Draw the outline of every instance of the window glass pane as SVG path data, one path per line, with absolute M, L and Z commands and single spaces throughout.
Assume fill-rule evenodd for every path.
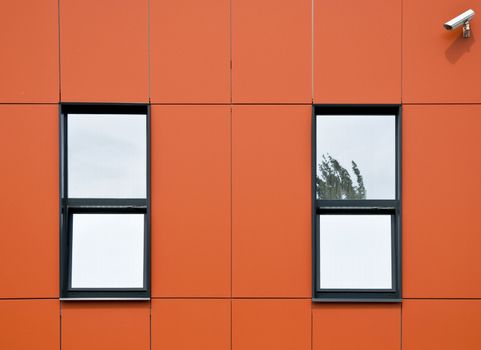
M 76 114 L 68 114 L 68 197 L 73 198 L 146 198 L 146 115 Z
M 391 229 L 391 215 L 319 215 L 320 241 L 320 289 L 392 289 Z
M 74 214 L 73 219 L 71 288 L 143 288 L 144 257 L 144 214 Z
M 395 163 L 396 159 L 395 148 L 395 116 L 367 116 L 317 115 L 317 179 L 316 183 L 317 193 L 317 198 L 330 200 L 341 199 L 395 199 Z

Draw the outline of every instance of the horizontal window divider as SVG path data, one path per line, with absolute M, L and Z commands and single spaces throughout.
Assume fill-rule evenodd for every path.
M 74 198 L 68 198 L 70 199 L 65 199 L 63 204 L 69 207 L 74 208 L 146 208 L 147 204 L 147 199 L 94 199 L 88 198 L 84 199 Z
M 316 200 L 316 208 L 343 209 L 355 208 L 378 209 L 398 209 L 399 205 L 399 200 Z
M 389 215 L 396 215 L 396 209 L 387 207 L 383 208 L 359 207 L 336 207 L 326 208 L 316 208 L 316 214 L 319 215 L 327 214 L 332 215 L 347 215 L 351 214 L 356 215 L 378 215 L 382 214 Z

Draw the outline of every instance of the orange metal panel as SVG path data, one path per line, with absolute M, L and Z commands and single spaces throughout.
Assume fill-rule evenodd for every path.
M 230 263 L 231 259 L 230 204 L 230 106 L 152 106 L 152 296 L 230 296 Z
M 318 103 L 399 103 L 401 99 L 401 0 L 370 0 L 366 1 L 350 0 L 346 1 L 314 0 L 314 101 Z
M 240 300 L 233 300 L 232 311 L 232 350 L 263 350 L 267 349 L 288 350 L 311 350 L 311 300 L 293 299 L 269 299 L 242 299 Z
M 401 346 L 400 342 L 401 336 L 401 306 L 397 304 L 325 304 L 313 306 L 313 350 L 327 349 L 346 350 L 354 349 L 365 350 L 400 350 Z
M 463 0 L 431 0 L 427 1 L 411 0 L 404 0 L 403 5 L 403 101 L 423 103 L 430 102 L 450 103 L 457 102 L 481 102 L 481 89 L 479 85 L 481 78 L 480 64 L 481 60 L 481 46 L 476 42 L 478 33 L 481 33 L 478 16 L 481 12 L 481 6 L 479 1 Z M 442 27 L 444 23 L 470 8 L 478 14 L 474 18 L 472 25 L 472 39 L 462 39 L 462 28 L 449 32 Z
M 59 102 L 59 87 L 58 78 L 59 74 L 58 51 L 58 0 L 48 0 L 44 1 L 28 0 L 26 1 L 3 1 L 0 13 L 0 40 L 1 44 L 0 67 L 0 102 L 20 103 L 35 102 Z
M 61 320 L 62 326 L 61 346 L 62 350 L 105 350 L 109 349 L 121 350 L 126 349 L 146 350 L 150 349 L 150 304 L 147 302 L 100 302 L 62 302 L 62 316 Z
M 276 102 L 292 103 L 312 102 L 311 84 L 311 0 L 232 0 L 232 58 L 233 62 L 232 77 L 233 102 Z
M 481 349 L 481 334 L 480 330 L 481 318 L 481 300 L 405 300 L 403 303 L 403 326 L 402 339 L 403 349 L 410 350 L 424 350 L 428 349 L 445 350 L 459 349 L 468 350 L 476 350 Z
M 151 89 L 153 102 L 164 102 L 187 103 L 230 102 L 230 2 L 226 0 L 208 0 L 204 1 L 192 0 L 178 0 L 174 1 L 152 0 L 151 5 Z
M 62 0 L 60 8 L 61 14 L 61 42 L 60 46 L 61 54 L 61 95 L 62 101 L 100 102 L 148 102 L 148 0 L 105 0 L 101 1 L 93 0 Z
M 0 349 L 10 350 L 29 350 L 33 349 L 40 350 L 53 350 L 60 349 L 60 309 L 58 300 L 0 300 Z
M 59 200 L 58 187 L 58 107 L 54 105 L 1 105 L 0 110 L 0 133 L 1 187 L 2 200 L 0 202 L 0 298 L 17 298 L 54 297 L 58 296 L 59 282 L 59 257 L 59 216 L 58 204 Z
M 311 257 L 310 190 L 311 142 L 311 106 L 234 106 L 233 111 L 233 277 L 233 296 L 272 296 L 307 297 L 311 296 Z
M 186 299 L 168 300 L 152 300 L 152 350 L 162 350 L 164 349 L 175 350 L 207 349 L 212 350 L 230 350 L 231 346 L 231 329 L 230 325 L 231 319 L 231 301 L 226 299 L 221 300 L 209 299 Z
M 478 184 L 481 171 L 481 141 L 480 137 L 481 123 L 481 106 L 469 105 L 445 105 L 441 106 L 406 106 L 404 110 L 403 125 L 403 211 L 404 297 L 432 298 L 437 297 L 459 298 L 468 297 L 477 298 L 481 297 L 481 280 L 475 276 L 481 276 L 481 262 L 479 251 L 481 244 L 481 223 L 478 217 L 481 188 Z

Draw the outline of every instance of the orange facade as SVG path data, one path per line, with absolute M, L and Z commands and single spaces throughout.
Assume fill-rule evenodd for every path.
M 481 296 L 481 225 L 477 216 L 479 211 L 481 160 L 481 52 L 478 36 L 481 31 L 481 5 L 470 0 L 379 0 L 334 2 L 326 0 L 210 0 L 40 1 L 5 2 L 0 15 L 0 159 L 2 171 L 0 177 L 0 349 L 141 349 L 284 350 L 359 349 L 388 350 L 455 349 L 480 350 Z M 59 300 L 59 108 L 61 102 L 135 102 L 151 104 L 152 300 L 140 302 L 71 302 Z M 312 303 L 311 184 L 311 104 L 402 104 L 403 302 L 394 304 L 352 303 Z M 441 24 L 469 8 L 479 13 L 471 23 L 472 39 L 462 39 L 460 31 L 446 32 Z

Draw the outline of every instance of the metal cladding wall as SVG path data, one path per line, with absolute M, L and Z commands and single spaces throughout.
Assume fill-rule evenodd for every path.
M 0 349 L 38 350 L 117 349 L 301 350 L 316 349 L 422 350 L 481 349 L 481 223 L 479 216 L 481 160 L 481 18 L 473 18 L 471 39 L 462 39 L 460 32 L 446 32 L 441 24 L 470 7 L 481 15 L 480 3 L 472 0 L 203 0 L 47 0 L 3 1 L 0 13 Z M 152 302 L 59 302 L 58 102 L 137 102 L 152 103 Z M 403 104 L 403 302 L 399 304 L 312 304 L 311 298 L 311 103 Z

